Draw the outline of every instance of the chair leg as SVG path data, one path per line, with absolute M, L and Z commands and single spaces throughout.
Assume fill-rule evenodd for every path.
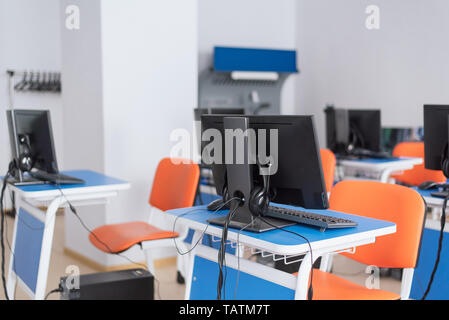
M 154 264 L 153 257 L 151 253 L 151 250 L 147 249 L 148 250 L 144 250 L 145 260 L 146 258 L 147 267 L 149 271 L 152 275 L 155 275 L 155 269 Z
M 190 253 L 186 253 L 189 249 L 187 245 L 183 242 L 178 245 L 180 251 L 186 254 L 177 256 L 177 269 L 179 274 L 185 279 L 186 278 L 189 262 Z M 178 283 L 181 283 L 179 277 L 178 275 Z

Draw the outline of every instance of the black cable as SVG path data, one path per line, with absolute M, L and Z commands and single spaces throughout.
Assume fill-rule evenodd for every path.
M 448 193 L 445 198 L 443 203 L 441 221 L 440 220 L 441 225 L 437 255 L 435 263 L 429 282 L 426 290 L 421 300 L 425 300 L 430 290 L 439 264 L 442 248 L 443 243 L 444 231 L 446 220 L 446 209 L 447 203 L 449 199 L 449 193 Z
M 276 229 L 296 235 L 300 237 L 306 241 L 309 247 L 310 254 L 311 260 L 311 276 L 310 283 L 308 291 L 308 300 L 312 300 L 313 296 L 313 288 L 312 284 L 313 278 L 313 266 L 314 262 L 312 252 L 312 248 L 309 240 L 305 237 L 297 233 L 272 224 L 266 220 L 259 216 L 259 219 L 272 227 L 276 228 Z
M 239 202 L 238 201 L 233 209 L 232 207 L 227 216 L 223 227 L 222 234 L 219 251 L 218 252 L 218 257 L 219 273 L 217 287 L 217 300 L 221 300 L 222 287 L 224 292 L 224 298 L 225 296 L 225 288 L 223 288 L 225 278 L 223 275 L 223 264 L 226 268 L 225 260 L 226 250 L 226 245 L 228 233 L 229 225 L 231 221 L 239 206 Z
M 75 216 L 79 221 L 83 228 L 90 234 L 95 237 L 95 239 L 105 247 L 110 254 L 116 255 L 125 259 L 131 263 L 137 265 L 141 266 L 144 269 L 148 271 L 148 270 L 147 266 L 141 263 L 136 262 L 125 256 L 120 253 L 116 253 L 112 251 L 112 250 L 106 243 L 99 239 L 97 235 L 88 227 L 87 226 L 78 214 L 75 207 L 74 207 L 63 192 L 62 188 L 59 184 L 55 184 L 58 188 L 61 194 L 64 198 L 69 206 L 70 210 Z M 160 282 L 156 277 L 154 274 L 153 276 L 156 281 L 158 285 L 157 293 L 160 300 L 162 300 L 160 294 Z
M 57 287 L 59 288 L 54 289 L 47 293 L 47 294 L 44 299 L 45 300 L 47 300 L 50 295 L 54 293 L 62 292 L 63 291 L 61 287 Z
M 9 296 L 7 291 L 5 271 L 5 252 L 4 237 L 5 217 L 6 213 L 4 210 L 3 203 L 4 195 L 7 183 L 10 173 L 10 168 L 8 168 L 8 170 L 6 174 L 3 178 L 3 182 L 1 190 L 0 199 L 0 213 L 1 217 L 0 226 L 0 236 L 1 256 L 2 260 L 1 265 L 1 275 L 3 288 L 6 300 L 9 300 Z
M 185 252 L 181 252 L 176 242 L 176 237 L 173 236 L 173 238 L 174 244 L 178 254 L 181 255 L 185 255 L 191 252 L 199 243 L 206 232 L 208 228 L 209 224 L 208 224 L 204 230 L 203 229 L 202 235 L 197 241 L 190 249 Z M 193 212 L 197 211 L 197 207 L 193 209 L 188 211 L 177 216 L 176 217 L 173 224 L 173 235 L 175 232 L 175 227 L 178 219 Z M 231 201 L 239 199 L 240 198 L 234 197 L 221 204 L 216 210 L 211 213 L 214 214 L 226 206 Z

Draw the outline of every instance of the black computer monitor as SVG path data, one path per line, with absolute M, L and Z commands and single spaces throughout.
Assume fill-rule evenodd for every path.
M 402 142 L 419 141 L 423 141 L 423 127 L 382 127 L 382 139 L 381 137 L 382 144 L 382 150 L 391 154 L 393 151 L 396 145 Z
M 327 147 L 336 153 L 341 155 L 355 153 L 359 150 L 368 150 L 372 152 L 381 152 L 381 114 L 380 110 L 359 110 L 328 107 L 325 109 L 326 117 L 326 125 Z
M 248 127 L 256 132 L 255 140 L 251 140 L 258 154 L 260 144 L 258 133 L 260 129 L 265 129 L 267 133 L 265 149 L 267 155 L 271 154 L 270 149 L 271 145 L 269 133 L 272 129 L 277 130 L 277 138 L 278 146 L 275 158 L 277 171 L 269 178 L 271 202 L 303 207 L 309 209 L 328 209 L 328 199 L 322 169 L 320 153 L 315 130 L 313 116 L 254 116 L 234 117 L 219 115 L 202 115 L 202 122 L 203 138 L 206 130 L 215 129 L 220 132 L 222 140 L 225 135 L 225 129 L 236 129 L 225 126 L 226 119 L 232 119 L 236 120 L 243 119 L 248 122 Z M 236 164 L 230 165 L 225 163 L 226 156 L 225 141 L 221 141 L 221 163 L 212 163 L 211 165 L 217 193 L 223 196 L 226 186 L 230 197 L 238 195 L 249 200 L 249 189 L 263 185 L 263 179 L 259 172 L 259 165 L 252 163 Z M 202 141 L 203 161 L 210 162 L 204 149 L 213 141 L 212 137 L 210 141 Z M 236 190 L 238 186 L 245 185 L 249 186 L 247 190 Z M 250 177 L 251 181 L 244 181 L 247 176 Z M 233 171 L 234 175 L 230 174 L 230 167 Z M 249 212 L 242 212 L 244 216 Z
M 19 139 L 21 135 L 26 136 L 29 140 L 31 154 L 33 161 L 33 168 L 50 173 L 58 173 L 58 168 L 55 151 L 53 137 L 50 115 L 49 110 L 7 110 L 7 117 L 10 136 L 11 148 L 13 158 L 18 158 L 26 146 L 20 144 Z
M 381 114 L 380 110 L 349 110 L 349 116 L 350 130 L 353 137 L 349 139 L 353 141 L 355 149 L 359 148 L 377 152 L 381 151 Z
M 442 163 L 444 159 L 448 157 L 448 138 L 449 132 L 448 128 L 449 114 L 449 105 L 424 105 L 424 133 L 425 155 L 425 168 L 433 170 L 442 170 Z
M 339 108 L 328 107 L 325 109 L 326 119 L 326 137 L 327 147 L 335 153 L 340 154 L 345 154 L 349 145 L 350 131 L 349 119 L 348 110 Z

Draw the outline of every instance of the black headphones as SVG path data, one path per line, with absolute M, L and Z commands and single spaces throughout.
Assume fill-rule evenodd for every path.
M 441 169 L 446 177 L 449 177 L 449 166 L 448 149 L 448 144 L 446 144 L 443 150 L 443 154 L 441 156 Z
M 263 186 L 256 186 L 252 191 L 250 196 L 250 200 L 248 205 L 251 212 L 254 216 L 261 216 L 265 212 L 268 207 L 270 202 L 269 185 L 269 175 L 263 175 Z
M 22 151 L 21 151 L 17 160 L 16 167 L 23 172 L 29 172 L 33 168 L 34 164 L 33 158 L 31 152 L 31 148 L 29 136 L 24 134 L 19 134 L 18 137 L 19 146 L 21 146 Z

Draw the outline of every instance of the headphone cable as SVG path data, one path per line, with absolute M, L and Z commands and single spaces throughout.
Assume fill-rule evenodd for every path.
M 223 277 L 223 264 L 226 268 L 225 258 L 226 252 L 226 245 L 228 233 L 229 225 L 232 219 L 238 208 L 238 203 L 236 203 L 235 207 L 230 210 L 225 220 L 222 232 L 222 236 L 218 253 L 218 257 L 219 273 L 217 287 L 217 300 L 221 300 L 221 293 L 223 288 L 223 295 L 225 298 L 225 290 L 224 286 L 226 278 Z M 227 272 L 227 270 L 224 271 Z
M 440 231 L 438 247 L 437 252 L 437 256 L 436 258 L 434 267 L 426 290 L 421 300 L 425 300 L 431 288 L 440 260 L 441 253 L 442 249 L 444 234 L 445 225 L 446 221 L 446 209 L 447 203 L 449 199 L 449 192 L 445 197 L 443 204 L 442 210 L 442 214 L 440 222 Z
M 312 284 L 313 278 L 313 267 L 314 261 L 312 252 L 312 248 L 309 240 L 305 237 L 297 233 L 283 228 L 275 225 L 271 223 L 259 216 L 258 218 L 264 222 L 272 227 L 276 228 L 276 229 L 296 235 L 300 237 L 306 241 L 309 247 L 310 254 L 311 260 L 311 274 L 309 287 L 307 297 L 308 295 L 308 300 L 312 300 L 313 296 L 313 288 Z

